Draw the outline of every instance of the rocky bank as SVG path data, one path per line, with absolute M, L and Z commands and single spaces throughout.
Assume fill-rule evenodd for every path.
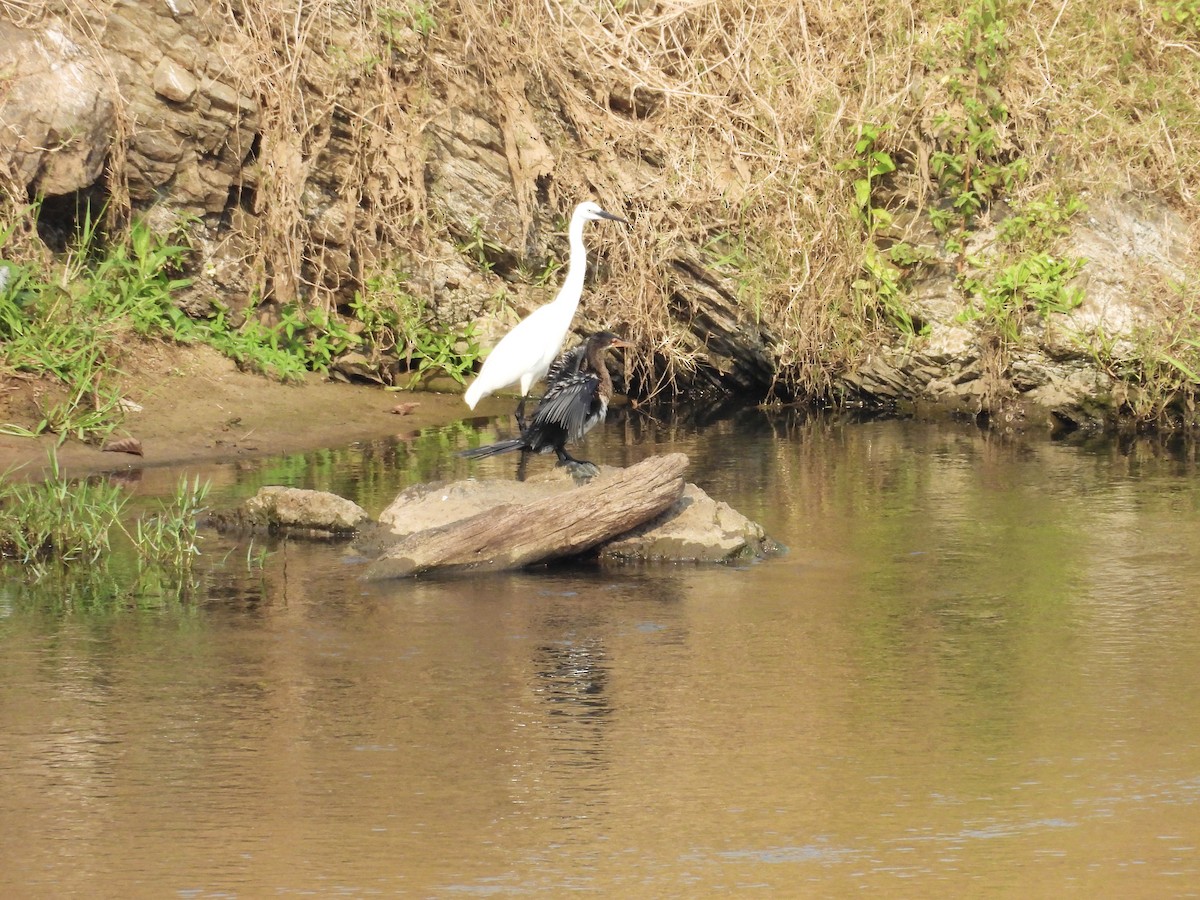
M 478 58 L 454 54 L 484 51 L 466 32 L 446 23 L 440 43 L 416 15 L 385 17 L 368 32 L 353 12 L 335 3 L 318 3 L 290 17 L 254 17 L 252 4 L 209 0 L 47 2 L 7 5 L 0 26 L 0 126 L 0 176 L 13 197 L 43 198 L 39 235 L 60 247 L 87 199 L 148 217 L 165 231 L 189 215 L 193 285 L 182 301 L 193 315 L 210 312 L 214 297 L 249 315 L 268 315 L 294 300 L 346 307 L 369 276 L 391 259 L 405 260 L 404 294 L 429 321 L 458 334 L 473 322 L 484 347 L 547 293 L 520 272 L 550 264 L 559 241 L 554 221 L 586 194 L 647 225 L 662 220 L 643 186 L 664 183 L 678 173 L 636 139 L 667 107 L 671 93 L 618 68 L 587 71 L 585 26 L 578 56 L 566 60 L 566 83 L 539 73 L 504 69 L 502 51 Z M 1065 249 L 1083 261 L 1074 281 L 1085 297 L 1077 308 L 1026 319 L 1018 348 L 1000 354 L 957 285 L 964 260 L 989 254 L 996 223 L 974 234 L 963 254 L 948 258 L 915 211 L 907 240 L 929 252 L 908 287 L 916 334 L 879 333 L 866 352 L 829 374 L 826 391 L 873 406 L 914 406 L 979 416 L 1007 426 L 1098 428 L 1111 423 L 1129 394 L 1110 361 L 1136 356 L 1139 334 L 1161 315 L 1149 286 L 1182 280 L 1191 262 L 1191 227 L 1161 196 L 1131 187 L 1086 195 L 1086 212 L 1070 220 Z M 606 253 L 597 255 L 598 283 L 577 324 L 581 330 L 624 317 L 648 367 L 698 391 L 785 394 L 797 337 L 784 337 L 786 314 L 756 312 L 745 279 L 714 262 L 704 235 L 661 231 L 624 240 L 654 241 L 658 297 L 604 297 Z M 718 182 L 728 201 L 745 196 L 755 174 L 744 156 L 728 158 Z M 654 24 L 654 11 L 639 4 L 627 12 L 643 30 Z M 658 384 L 644 372 L 621 374 L 645 392 Z M 588 126 L 603 121 L 614 138 L 595 144 Z M 348 370 L 360 375 L 379 361 L 359 359 Z M 260 285 L 270 302 L 256 307 Z

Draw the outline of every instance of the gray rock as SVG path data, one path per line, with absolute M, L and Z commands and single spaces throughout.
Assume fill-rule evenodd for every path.
M 174 102 L 183 103 L 191 100 L 196 94 L 198 87 L 196 79 L 180 65 L 165 56 L 159 63 L 154 72 L 153 79 L 153 84 L 156 94 Z
M 0 171 L 12 172 L 19 185 L 31 193 L 52 196 L 72 193 L 92 184 L 101 175 L 109 146 L 116 129 L 116 109 L 110 85 L 104 80 L 104 60 L 62 28 L 52 24 L 38 32 L 23 29 L 0 19 L 0 72 L 5 72 L 5 88 L 0 93 L 0 115 L 5 137 L 0 142 Z
M 266 486 L 234 512 L 213 517 L 218 528 L 236 528 L 317 536 L 344 536 L 352 534 L 369 522 L 370 518 L 366 511 L 353 502 L 331 493 L 278 486 Z
M 654 520 L 605 545 L 599 554 L 602 559 L 616 561 L 636 560 L 690 562 L 724 562 L 762 557 L 777 550 L 777 545 L 767 537 L 762 527 L 721 501 L 715 501 L 694 484 L 687 483 L 682 496 L 671 508 Z

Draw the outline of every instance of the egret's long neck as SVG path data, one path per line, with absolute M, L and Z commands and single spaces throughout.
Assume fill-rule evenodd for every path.
M 582 293 L 586 274 L 586 251 L 583 241 L 584 219 L 573 216 L 569 228 L 569 258 L 565 281 L 555 301 L 572 306 L 577 303 Z

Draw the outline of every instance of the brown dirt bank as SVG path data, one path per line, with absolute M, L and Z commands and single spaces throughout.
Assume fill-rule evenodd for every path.
M 238 370 L 234 363 L 209 348 L 153 344 L 137 347 L 125 361 L 124 396 L 142 408 L 128 413 L 112 439 L 129 436 L 140 440 L 144 456 L 108 451 L 70 439 L 57 451 L 61 468 L 71 475 L 256 457 L 326 447 L 343 446 L 354 441 L 408 434 L 427 426 L 447 423 L 472 414 L 457 393 L 386 391 L 378 387 L 339 383 L 314 374 L 303 384 L 285 384 Z M 30 427 L 38 421 L 37 399 L 50 389 L 46 384 L 13 376 L 0 376 L 0 422 Z M 54 437 L 34 439 L 0 435 L 0 473 L 18 467 L 21 473 L 35 475 L 45 470 Z M 474 414 L 485 415 L 505 409 L 507 401 L 488 398 Z M 403 415 L 394 410 L 411 406 Z

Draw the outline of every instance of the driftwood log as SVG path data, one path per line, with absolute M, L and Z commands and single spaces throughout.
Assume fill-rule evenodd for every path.
M 677 501 L 684 489 L 683 475 L 688 460 L 684 454 L 674 453 L 649 458 L 628 468 L 617 470 L 564 493 L 527 503 L 505 505 L 441 527 L 411 534 L 390 547 L 369 567 L 365 577 L 370 580 L 409 576 L 431 571 L 493 571 L 523 567 L 584 552 L 659 515 Z

